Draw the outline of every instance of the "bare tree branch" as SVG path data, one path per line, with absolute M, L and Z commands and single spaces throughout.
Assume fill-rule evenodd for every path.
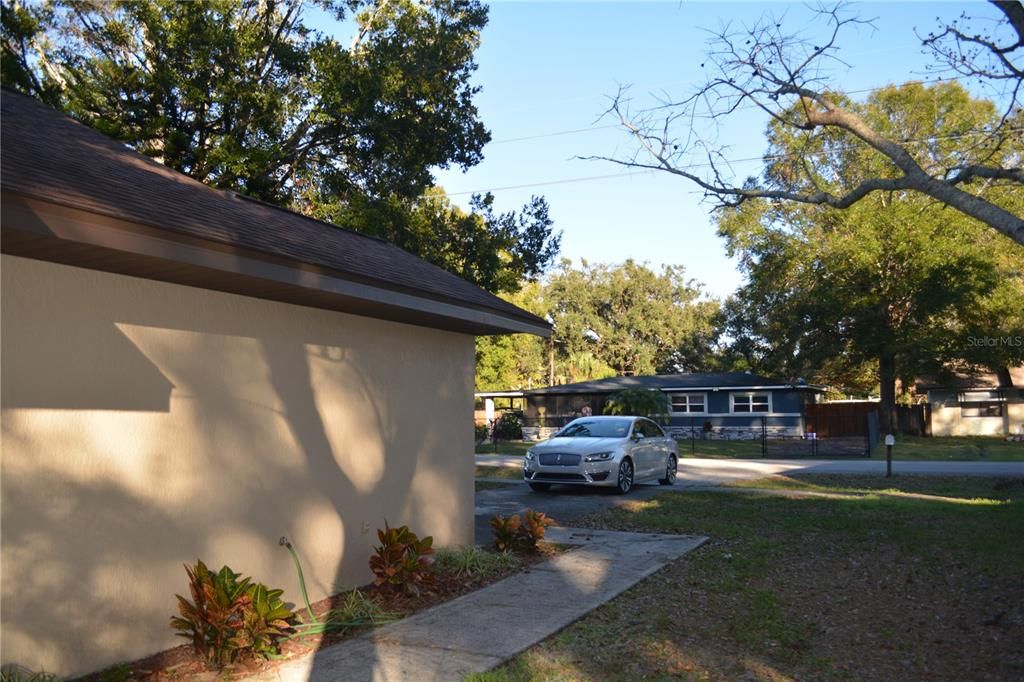
M 1024 25 L 1014 24 L 1017 3 L 996 3 L 1018 35 L 1009 41 L 995 36 L 968 35 L 953 25 L 944 34 L 923 39 L 925 47 L 937 52 L 948 38 L 994 53 L 994 60 L 971 72 L 977 77 L 986 73 L 1016 84 L 1010 90 L 1011 106 L 997 124 L 957 133 L 955 137 L 978 136 L 973 144 L 958 145 L 956 152 L 944 152 L 935 137 L 921 141 L 923 149 L 914 148 L 904 136 L 892 137 L 860 115 L 858 105 L 828 87 L 831 68 L 844 65 L 838 54 L 840 36 L 850 29 L 873 30 L 872 21 L 849 15 L 842 4 L 815 10 L 826 23 L 825 37 L 817 42 L 783 31 L 782 21 L 766 16 L 751 27 L 735 28 L 728 24 L 712 34 L 704 67 L 708 75 L 706 82 L 690 95 L 633 114 L 621 88 L 608 110 L 639 145 L 633 158 L 591 157 L 630 167 L 663 171 L 690 180 L 721 206 L 736 206 L 754 198 L 824 205 L 843 210 L 876 191 L 917 191 L 979 220 L 1024 246 L 1024 219 L 968 190 L 976 180 L 1024 185 L 1024 173 L 1021 169 L 1022 130 L 1016 98 L 1022 78 L 1011 53 L 1018 48 Z M 722 164 L 721 147 L 713 143 L 718 132 L 703 137 L 694 132 L 693 120 L 708 119 L 713 130 L 738 109 L 754 108 L 769 116 L 775 129 L 808 136 L 808 154 L 792 160 L 765 156 L 766 175 L 737 182 Z M 843 171 L 842 156 L 858 146 L 878 153 L 870 177 L 850 177 Z M 691 122 L 680 138 L 674 132 L 679 122 Z

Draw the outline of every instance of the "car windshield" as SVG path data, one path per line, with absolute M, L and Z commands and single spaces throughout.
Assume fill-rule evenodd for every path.
M 602 438 L 624 438 L 628 434 L 632 420 L 624 418 L 623 419 L 577 420 L 572 422 L 555 435 L 557 437 L 579 437 Z

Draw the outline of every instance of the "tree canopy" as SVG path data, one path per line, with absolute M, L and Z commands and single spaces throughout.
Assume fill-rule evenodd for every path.
M 617 265 L 581 262 L 578 267 L 566 260 L 540 283 L 530 285 L 509 300 L 551 320 L 555 330 L 548 341 L 522 335 L 498 339 L 479 339 L 477 346 L 477 388 L 483 390 L 537 387 L 551 383 L 567 383 L 623 374 L 647 374 L 705 370 L 717 367 L 716 347 L 718 315 L 718 302 L 705 296 L 700 284 L 686 278 L 682 266 L 667 266 L 658 271 L 630 260 Z
M 669 410 L 668 395 L 657 389 L 627 389 L 613 394 L 608 399 L 604 407 L 604 414 L 613 415 L 637 415 L 649 417 L 664 423 L 667 419 Z
M 972 362 L 997 366 L 1024 358 L 1024 351 L 1009 346 L 995 349 L 969 343 L 971 338 L 1020 335 L 1024 328 L 1024 253 L 1007 239 L 915 192 L 876 193 L 843 212 L 815 205 L 757 200 L 723 212 L 718 227 L 730 254 L 738 256 L 748 281 L 725 307 L 735 351 L 758 370 L 860 389 L 879 385 L 884 408 L 894 405 L 896 378 L 906 386 L 916 377 Z M 887 135 L 908 139 L 930 128 L 936 141 L 920 154 L 939 161 L 975 144 L 949 132 L 973 125 L 994 113 L 991 103 L 970 98 L 960 85 L 950 83 L 926 87 L 916 84 L 877 90 L 857 113 Z M 766 171 L 773 175 L 793 174 L 791 150 L 817 145 L 817 154 L 830 160 L 828 164 L 800 164 L 808 183 L 840 183 L 844 175 L 869 174 L 878 157 L 863 149 L 829 149 L 823 138 L 792 131 L 779 123 L 768 133 L 777 159 Z M 1024 197 L 1018 191 L 999 199 L 1017 210 L 1024 208 Z M 1020 153 L 1020 148 L 1001 148 L 988 153 Z M 995 185 L 988 192 L 1004 192 L 1005 188 Z
M 686 278 L 683 266 L 665 266 L 658 272 L 642 264 L 628 260 L 617 266 L 584 263 L 576 270 L 566 263 L 549 277 L 546 294 L 555 326 L 555 343 L 561 345 L 567 355 L 593 350 L 598 357 L 619 374 L 648 374 L 699 369 L 714 334 L 714 317 L 718 303 L 703 298 L 701 285 Z
M 204 183 L 276 203 L 295 203 L 311 185 L 330 195 L 361 194 L 415 196 L 431 185 L 430 168 L 456 164 L 466 168 L 478 162 L 489 136 L 472 101 L 478 88 L 470 83 L 479 33 L 487 21 L 487 9 L 475 0 L 438 0 L 427 4 L 403 0 L 369 3 L 323 0 L 320 4 L 340 19 L 353 11 L 358 33 L 349 47 L 305 25 L 302 0 L 204 0 L 200 2 L 104 0 L 58 0 L 40 5 L 5 4 L 3 28 L 4 80 L 64 109 L 74 117 Z
M 535 197 L 518 211 L 495 212 L 493 194 L 473 195 L 468 213 L 452 203 L 440 188 L 430 188 L 419 199 L 407 200 L 393 195 L 384 199 L 357 197 L 344 201 L 339 200 L 318 202 L 309 208 L 315 217 L 345 227 L 380 237 L 490 291 L 511 293 L 519 290 L 526 280 L 534 280 L 556 259 L 562 237 L 554 229 L 547 202 L 543 197 Z
M 35 96 L 166 165 L 214 187 L 235 191 L 382 237 L 492 291 L 513 291 L 523 279 L 537 277 L 554 259 L 559 248 L 544 198 L 535 198 L 518 212 L 496 213 L 493 195 L 474 197 L 469 213 L 452 206 L 433 184 L 433 170 L 454 165 L 465 169 L 479 162 L 489 136 L 473 100 L 480 87 L 471 83 L 480 32 L 487 22 L 487 8 L 477 0 L 317 0 L 314 4 L 355 26 L 348 46 L 306 24 L 303 0 L 53 0 L 42 4 L 2 3 L 2 81 Z

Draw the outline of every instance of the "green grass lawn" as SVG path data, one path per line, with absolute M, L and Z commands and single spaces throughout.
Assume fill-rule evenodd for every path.
M 871 495 L 897 497 L 925 497 L 957 499 L 966 504 L 975 499 L 979 500 L 1024 498 L 1024 478 L 1014 478 L 998 479 L 970 476 L 919 477 L 915 476 L 895 477 L 831 474 L 796 474 L 787 476 L 779 475 L 753 480 L 740 480 L 729 483 L 727 487 L 738 488 L 829 493 L 840 495 Z
M 679 448 L 678 453 L 680 457 L 715 458 L 733 458 L 746 459 L 762 457 L 761 440 L 726 440 L 676 439 Z
M 978 436 L 972 437 L 920 437 L 899 435 L 893 451 L 894 460 L 940 460 L 1024 461 L 1024 443 L 1007 441 L 1003 438 Z M 700 440 L 678 439 L 679 457 L 761 459 L 761 440 Z M 484 444 L 477 446 L 476 451 L 479 455 L 497 454 L 521 456 L 536 443 L 519 441 L 503 441 L 496 445 Z M 872 459 L 885 459 L 885 445 L 880 445 L 872 452 Z M 828 458 L 828 454 L 821 454 L 821 458 Z
M 522 481 L 523 479 L 523 469 L 519 467 L 487 466 L 475 466 L 475 478 L 497 478 Z
M 701 680 L 1024 679 L 1024 480 L 807 476 L 747 483 L 764 489 L 784 487 L 840 494 L 839 498 L 799 497 L 748 492 L 725 493 L 676 491 L 577 521 L 574 525 L 625 530 L 709 535 L 711 541 L 495 671 L 471 678 L 478 681 L 686 679 Z
M 898 435 L 893 451 L 893 460 L 970 461 L 1024 461 L 1024 442 L 1007 442 L 1004 438 L 979 436 L 969 437 L 921 437 Z M 679 439 L 678 444 L 680 457 L 725 458 L 761 458 L 761 442 L 757 440 L 697 440 Z M 885 460 L 886 455 L 885 445 L 879 445 L 873 449 L 872 458 Z M 823 440 L 820 458 L 828 458 L 827 446 Z M 799 444 L 788 443 L 794 452 L 800 451 Z M 770 453 L 768 458 L 779 457 Z
M 695 457 L 724 458 L 755 458 L 761 456 L 761 444 L 759 440 L 735 440 L 731 441 L 719 440 L 707 441 L 695 440 Z M 476 454 L 485 456 L 493 454 L 523 456 L 530 447 L 535 446 L 536 442 L 512 441 L 503 441 L 496 444 L 487 443 L 476 446 Z M 691 456 L 691 442 L 687 440 L 679 440 L 679 457 L 686 457 Z
M 481 455 L 486 455 L 495 454 L 524 456 L 527 450 L 537 443 L 533 442 L 517 441 L 502 441 L 496 444 L 488 443 L 481 444 L 476 446 L 476 454 Z
M 979 436 L 919 437 L 904 435 L 897 435 L 896 444 L 893 448 L 893 458 L 904 460 L 947 460 L 1024 461 L 1024 442 L 1008 442 L 1004 438 Z M 886 459 L 886 449 L 884 445 L 878 445 L 872 452 L 872 459 Z

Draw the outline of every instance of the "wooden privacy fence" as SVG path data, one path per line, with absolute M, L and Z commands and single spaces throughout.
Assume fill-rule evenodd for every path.
M 859 402 L 810 404 L 806 406 L 805 421 L 805 430 L 809 433 L 815 433 L 818 438 L 827 438 L 861 436 L 866 436 L 868 432 L 867 421 L 867 415 L 878 411 L 878 402 Z
M 868 415 L 879 411 L 879 403 L 872 401 L 860 401 L 858 402 L 828 403 L 807 405 L 805 419 L 806 431 L 815 433 L 820 438 L 842 437 L 868 435 Z M 930 416 L 930 405 L 896 406 L 897 432 L 902 434 L 924 436 L 931 435 Z
M 931 409 L 929 404 L 917 404 L 919 405 L 901 406 L 897 406 L 896 410 L 897 422 L 897 431 L 902 434 L 922 436 L 932 436 L 930 417 L 930 413 Z

